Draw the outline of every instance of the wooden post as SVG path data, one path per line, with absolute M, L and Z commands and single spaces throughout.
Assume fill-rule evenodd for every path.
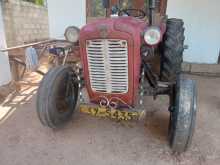
M 136 0 L 134 1 L 133 2 L 133 8 L 138 9 L 144 9 L 145 5 L 144 7 L 145 1 L 146 0 Z
M 167 0 L 161 0 L 160 5 L 160 15 L 166 15 L 167 7 Z
M 119 1 L 120 0 L 111 0 L 110 3 L 111 8 L 113 5 L 117 5 Z
M 91 15 L 92 11 L 91 13 L 92 7 L 91 9 L 92 1 L 90 0 L 86 0 L 86 22 L 88 22 L 88 18 L 92 16 Z

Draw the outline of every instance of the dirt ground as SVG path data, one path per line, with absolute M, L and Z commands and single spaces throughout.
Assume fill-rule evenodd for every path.
M 35 86 L 30 87 L 26 86 L 22 88 L 22 91 L 14 96 L 9 97 L 0 107 L 0 165 L 71 165 L 75 164 L 80 165 L 159 165 L 220 165 L 220 91 L 219 86 L 220 82 L 220 78 L 201 77 L 193 76 L 192 78 L 198 80 L 199 94 L 199 108 L 197 120 L 197 127 L 192 146 L 189 151 L 181 155 L 173 155 L 167 143 L 167 131 L 169 115 L 167 111 L 167 99 L 163 97 L 159 97 L 157 101 L 153 102 L 151 98 L 145 98 L 146 108 L 149 111 L 155 111 L 152 115 L 139 122 L 120 123 L 106 119 L 97 119 L 77 112 L 73 117 L 71 122 L 61 129 L 57 130 L 53 130 L 43 127 L 38 120 L 35 108 L 36 93 L 37 87 Z

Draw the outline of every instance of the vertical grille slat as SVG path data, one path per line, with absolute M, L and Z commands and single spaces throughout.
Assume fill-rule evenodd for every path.
M 86 43 L 86 47 L 88 62 L 91 86 L 93 91 L 97 92 L 106 93 L 117 93 L 121 94 L 129 92 L 128 91 L 128 45 L 126 40 L 114 39 L 97 39 L 93 40 L 87 40 Z

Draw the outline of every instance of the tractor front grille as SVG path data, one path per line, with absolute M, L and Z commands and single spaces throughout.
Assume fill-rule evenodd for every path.
M 118 94 L 127 93 L 128 91 L 128 45 L 126 40 L 114 39 L 97 39 L 95 40 L 88 40 L 86 41 L 86 45 L 88 64 L 90 77 L 90 81 L 92 90 L 96 92 L 107 93 L 113 93 Z

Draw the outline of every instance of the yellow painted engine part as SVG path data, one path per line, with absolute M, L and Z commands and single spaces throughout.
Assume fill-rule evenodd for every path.
M 138 120 L 143 114 L 142 112 L 128 111 L 117 110 L 115 109 L 103 107 L 94 107 L 86 105 L 80 105 L 80 112 L 83 113 L 88 114 L 93 116 L 98 117 L 108 118 L 121 121 L 123 120 L 125 121 L 134 120 Z

